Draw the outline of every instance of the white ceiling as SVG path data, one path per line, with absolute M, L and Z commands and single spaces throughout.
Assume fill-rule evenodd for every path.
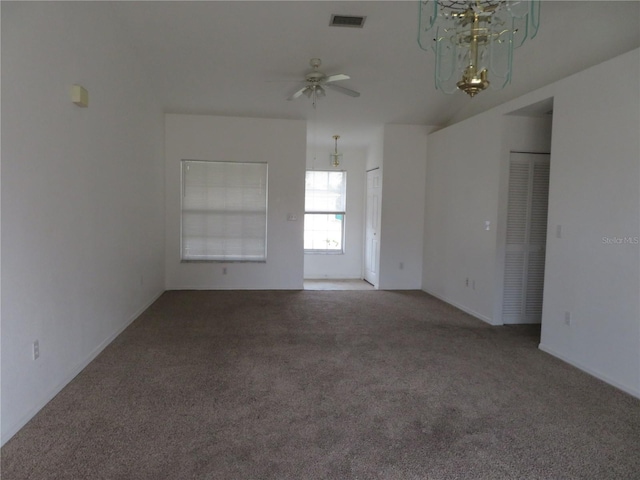
M 372 133 L 386 123 L 405 123 L 444 125 L 479 112 L 640 46 L 640 1 L 544 1 L 541 12 L 541 25 L 538 35 L 515 51 L 513 82 L 502 91 L 486 91 L 471 99 L 461 92 L 449 96 L 435 90 L 433 78 L 434 53 L 422 51 L 416 44 L 418 1 L 292 1 L 112 2 L 113 7 L 126 27 L 166 112 L 299 119 L 309 119 L 309 142 L 332 145 L 332 134 L 341 134 L 340 146 L 363 146 L 369 143 Z M 329 90 L 315 111 L 306 96 L 290 102 L 285 99 L 299 87 L 299 82 L 310 69 L 308 62 L 314 56 L 323 60 L 321 70 L 328 74 L 345 73 L 352 77 L 339 85 L 360 91 L 362 96 L 354 98 Z M 329 27 L 330 15 L 367 15 L 364 29 Z

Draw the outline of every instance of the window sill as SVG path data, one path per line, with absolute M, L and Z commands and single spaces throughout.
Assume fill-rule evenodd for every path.
M 219 259 L 221 260 L 213 259 L 181 259 L 179 263 L 217 263 L 221 264 L 240 263 L 266 263 L 266 259 L 260 260 L 235 260 L 227 259 L 229 260 Z
M 343 251 L 330 251 L 310 250 L 305 250 L 304 253 L 306 255 L 343 255 L 346 253 Z

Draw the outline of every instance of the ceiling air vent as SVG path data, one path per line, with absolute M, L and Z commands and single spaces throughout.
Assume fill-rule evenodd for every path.
M 345 27 L 349 27 L 362 28 L 365 22 L 366 16 L 356 16 L 338 15 L 334 14 L 331 15 L 330 26 Z

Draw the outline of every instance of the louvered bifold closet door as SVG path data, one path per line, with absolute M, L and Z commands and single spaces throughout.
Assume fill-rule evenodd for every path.
M 549 177 L 550 166 L 548 160 L 534 159 L 532 168 L 531 206 L 530 210 L 529 233 L 526 268 L 527 272 L 524 314 L 526 323 L 537 323 L 541 322 L 544 282 L 544 272 L 546 252 L 547 221 L 548 207 Z
M 549 156 L 540 154 L 526 154 L 513 152 L 510 161 L 507 219 L 505 266 L 503 302 L 503 324 L 521 323 L 539 323 L 541 319 L 547 219 L 549 171 Z
M 525 242 L 527 235 L 527 217 L 529 193 L 530 168 L 529 161 L 525 159 L 514 159 L 513 154 L 510 162 L 507 223 L 505 269 L 503 303 L 503 323 L 522 323 L 522 307 L 524 298 L 525 262 Z

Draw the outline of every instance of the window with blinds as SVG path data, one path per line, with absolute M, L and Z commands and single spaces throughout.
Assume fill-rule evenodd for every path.
M 305 201 L 304 238 L 304 248 L 306 253 L 344 253 L 344 230 L 346 210 L 346 172 L 340 171 L 306 171 Z
M 267 201 L 268 167 L 266 163 L 253 163 L 182 160 L 181 254 L 182 261 L 266 261 L 267 243 Z

